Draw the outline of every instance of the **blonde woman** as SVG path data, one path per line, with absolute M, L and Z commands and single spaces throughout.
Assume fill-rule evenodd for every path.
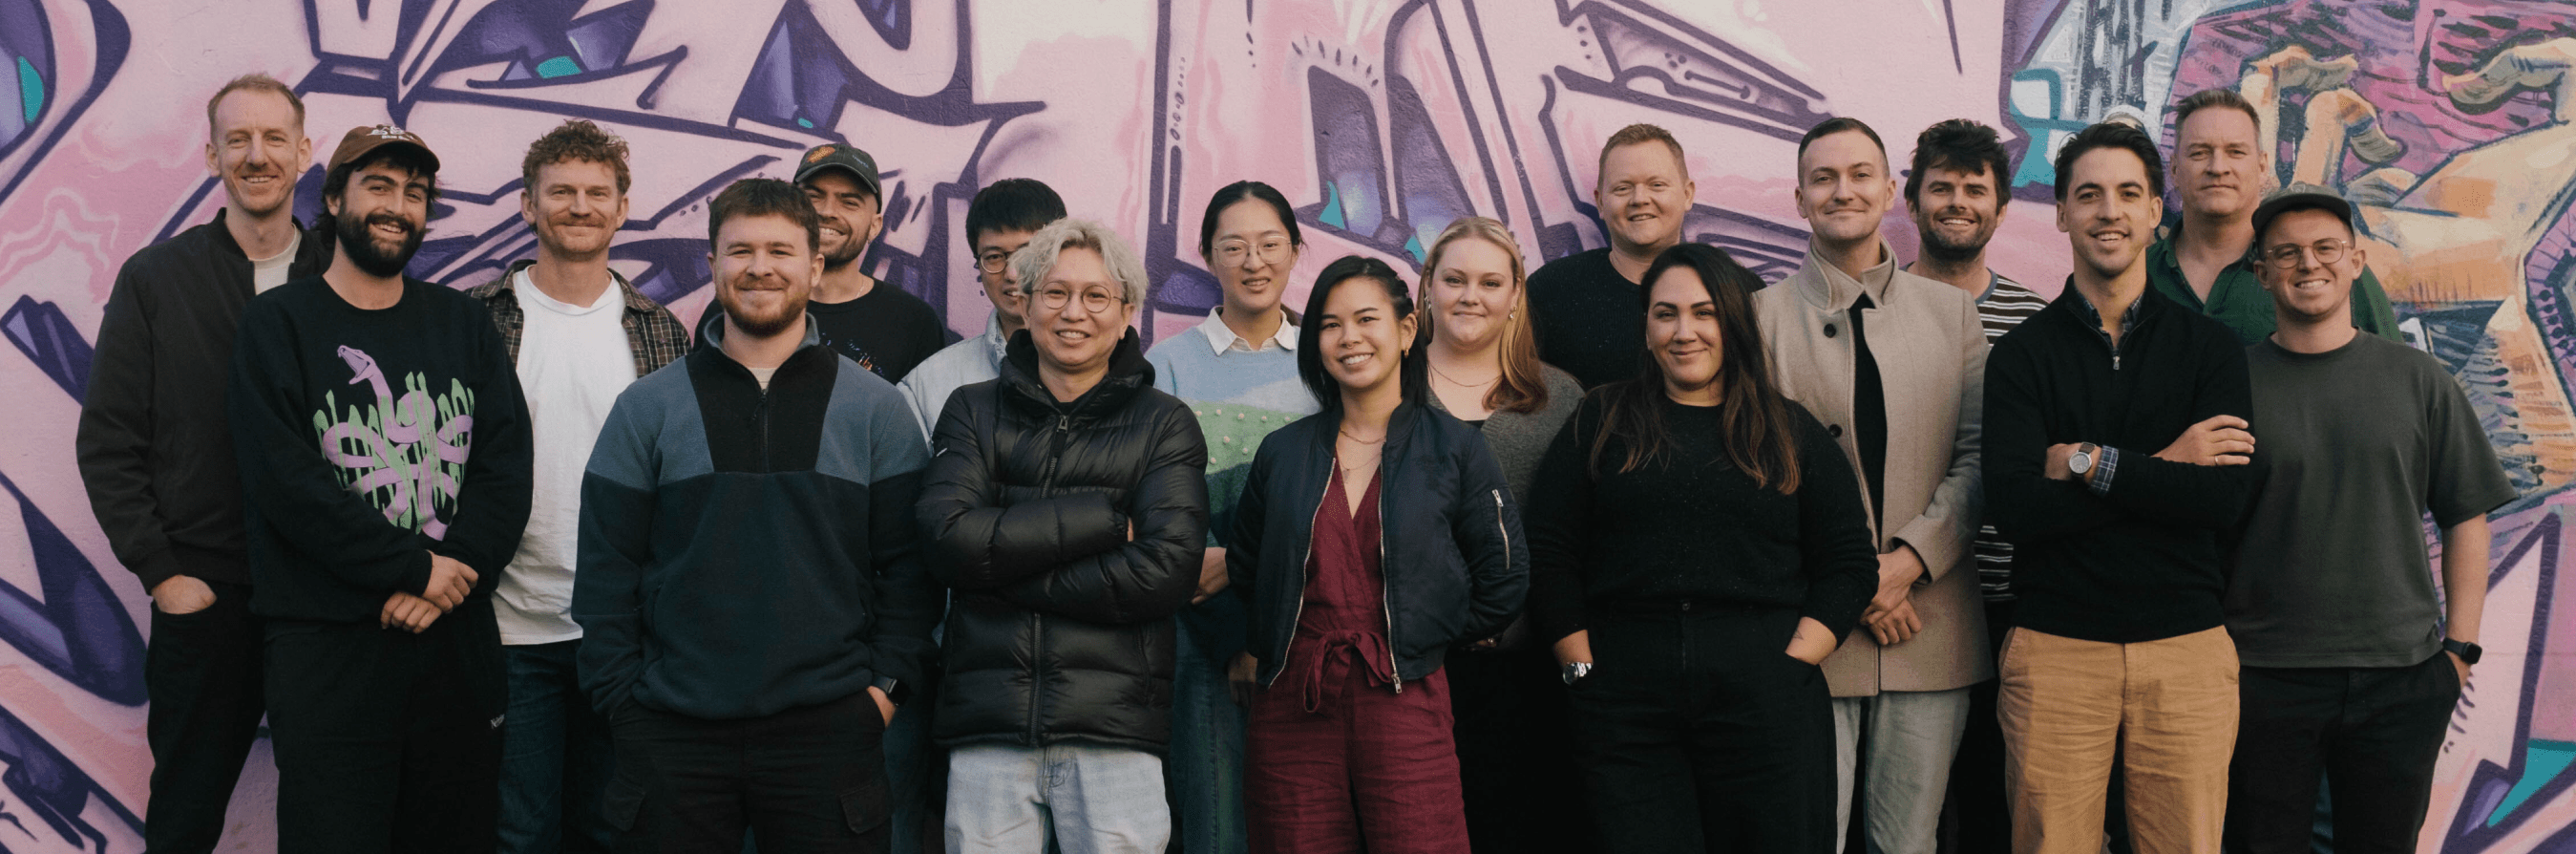
M 1499 463 L 1516 502 L 1525 502 L 1541 456 L 1583 397 L 1583 388 L 1571 374 L 1539 362 L 1532 330 L 1522 251 L 1506 225 L 1488 217 L 1458 218 L 1431 244 L 1416 302 L 1421 306 L 1432 405 L 1478 428 Z M 1550 651 L 1529 641 L 1526 620 L 1517 620 L 1499 638 L 1466 646 L 1449 659 L 1455 728 L 1470 835 L 1478 853 L 1589 851 L 1591 832 L 1588 811 L 1568 808 L 1558 793 L 1575 775 L 1567 695 Z

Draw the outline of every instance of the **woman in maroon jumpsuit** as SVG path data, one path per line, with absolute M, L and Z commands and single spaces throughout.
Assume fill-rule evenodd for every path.
M 1402 281 L 1384 263 L 1354 256 L 1329 265 L 1312 293 L 1298 352 L 1301 374 L 1325 409 L 1269 435 L 1257 454 L 1234 518 L 1234 546 L 1228 553 L 1232 589 L 1249 598 L 1251 655 L 1259 684 L 1250 701 L 1245 788 L 1253 852 L 1467 853 L 1468 846 L 1442 654 L 1453 645 L 1492 637 L 1517 613 L 1526 580 L 1527 552 L 1506 481 L 1478 432 L 1422 401 L 1421 354 L 1412 303 Z

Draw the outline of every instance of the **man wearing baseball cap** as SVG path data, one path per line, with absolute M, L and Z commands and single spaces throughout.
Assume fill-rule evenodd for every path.
M 827 143 L 808 150 L 800 160 L 793 180 L 805 193 L 821 220 L 821 249 L 825 266 L 806 308 L 824 344 L 891 383 L 902 381 L 912 368 L 954 340 L 935 311 L 922 299 L 864 273 L 862 256 L 883 228 L 883 191 L 876 160 L 864 150 L 842 143 Z M 719 312 L 707 312 L 699 325 L 698 348 L 707 347 L 709 327 L 719 321 Z
M 2347 201 L 2320 186 L 2294 185 L 2268 196 L 2253 213 L 2254 267 L 2275 308 L 2276 329 L 2246 352 L 2257 423 L 2268 426 L 2254 459 L 2264 482 L 2250 510 L 2225 593 L 2226 624 L 2240 654 L 2240 729 L 2231 767 L 2225 836 L 2231 852 L 2306 852 L 2321 771 L 2334 797 L 2335 844 L 2343 852 L 2411 852 L 2426 813 L 2435 763 L 2458 695 L 2479 655 L 2477 637 L 2487 579 L 2488 512 L 2516 496 L 2457 380 L 2432 356 L 2357 329 L 2350 305 L 2365 260 Z M 2428 512 L 2441 529 L 2443 597 L 2434 588 L 2420 519 Z
M 333 241 L 333 261 L 323 274 L 296 279 L 250 300 L 235 343 L 227 409 L 242 479 L 254 612 L 266 620 L 266 695 L 279 779 L 277 848 L 281 853 L 493 850 L 505 689 L 503 660 L 490 595 L 521 536 L 531 503 L 531 436 L 521 391 L 505 344 L 480 303 L 462 293 L 405 276 L 435 201 L 438 159 L 416 134 L 378 124 L 351 129 L 331 156 L 322 191 L 327 212 L 314 232 Z

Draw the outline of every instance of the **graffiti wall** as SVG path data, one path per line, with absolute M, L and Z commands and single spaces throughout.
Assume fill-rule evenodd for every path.
M 1627 122 L 1655 121 L 1681 137 L 1700 193 L 1686 229 L 1774 279 L 1795 268 L 1807 236 L 1791 205 L 1794 140 L 1826 115 L 1855 115 L 1877 126 L 1901 163 L 1914 132 L 1942 118 L 1969 117 L 2001 128 L 2023 156 L 1992 265 L 2052 293 L 2070 265 L 2050 208 L 2048 151 L 2085 123 L 2124 113 L 2171 136 L 2164 107 L 2193 90 L 2236 87 L 2262 107 L 2279 177 L 2337 185 L 2361 204 L 2365 245 L 2411 336 L 2465 382 L 2522 494 L 2498 515 L 2484 637 L 2490 651 L 2456 712 L 2421 850 L 2447 852 L 2576 851 L 2576 570 L 2575 532 L 2576 220 L 2576 4 L 2493 0 L 2384 0 L 2367 4 L 2202 0 L 1663 0 L 983 0 L 0 0 L 0 338 L 0 548 L 0 852 L 136 852 L 148 775 L 141 676 L 148 600 L 93 524 L 71 451 L 94 335 L 115 269 L 133 251 L 210 217 L 223 196 L 203 167 L 203 98 L 226 77 L 265 70 L 304 93 L 317 152 L 354 124 L 394 121 L 421 134 L 443 154 L 445 195 L 412 273 L 463 288 L 532 253 L 535 238 L 517 216 L 520 151 L 563 116 L 598 120 L 633 143 L 634 197 L 615 265 L 689 320 L 708 304 L 704 202 L 729 180 L 782 175 L 804 147 L 841 139 L 871 150 L 885 170 L 887 234 L 864 261 L 876 275 L 926 299 L 962 334 L 985 323 L 961 221 L 974 188 L 999 177 L 1036 177 L 1140 244 L 1155 282 L 1143 324 L 1149 337 L 1194 323 L 1218 298 L 1194 250 L 1200 205 L 1221 184 L 1257 177 L 1288 193 L 1313 244 L 1304 273 L 1345 252 L 1374 253 L 1410 270 L 1428 239 L 1456 215 L 1491 214 L 1515 228 L 1533 264 L 1604 243 L 1589 200 L 1598 141 Z M 236 797 L 227 849 L 268 850 L 274 774 L 263 746 Z M 304 176 L 301 209 L 318 210 L 319 167 Z M 1911 257 L 1911 228 L 1891 218 L 1890 238 Z

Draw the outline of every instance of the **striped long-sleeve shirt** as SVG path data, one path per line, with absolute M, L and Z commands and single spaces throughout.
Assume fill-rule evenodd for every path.
M 2008 278 L 1990 271 L 1992 281 L 1986 291 L 1977 297 L 1977 309 L 1989 346 L 2049 303 L 2047 298 Z M 2012 545 L 2003 539 L 1990 523 L 1982 526 L 1973 546 L 1981 592 L 1987 601 L 2011 601 L 2014 597 L 2011 584 Z

